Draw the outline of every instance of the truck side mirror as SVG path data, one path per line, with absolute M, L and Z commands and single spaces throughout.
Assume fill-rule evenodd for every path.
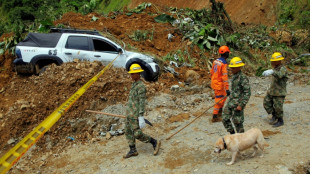
M 122 53 L 122 49 L 121 48 L 117 48 L 117 52 L 120 53 Z

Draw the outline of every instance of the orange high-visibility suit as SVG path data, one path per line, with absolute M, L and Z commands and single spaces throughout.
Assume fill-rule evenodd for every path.
M 229 90 L 228 76 L 227 69 L 227 63 L 225 59 L 221 57 L 221 58 L 215 60 L 213 63 L 211 71 L 211 86 L 215 93 L 215 102 L 217 102 L 223 98 L 225 95 L 226 97 L 226 90 Z M 226 100 L 226 98 L 214 106 L 213 114 L 215 115 L 219 114 L 219 110 L 223 107 Z

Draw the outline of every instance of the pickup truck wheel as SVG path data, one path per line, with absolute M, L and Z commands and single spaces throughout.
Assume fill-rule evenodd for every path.
M 145 71 L 141 73 L 141 76 L 147 81 L 154 81 L 152 72 L 147 68 L 143 67 L 142 67 L 144 70 Z
M 41 69 L 40 67 L 37 63 L 35 66 L 35 74 L 38 75 L 42 74 L 47 68 L 49 65 L 43 66 Z

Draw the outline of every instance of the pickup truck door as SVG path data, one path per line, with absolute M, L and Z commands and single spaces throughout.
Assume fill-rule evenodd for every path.
M 76 36 L 72 35 L 74 36 L 68 36 L 67 41 L 62 52 L 63 56 L 67 62 L 71 62 L 75 59 L 77 59 L 83 61 L 94 61 L 92 51 L 91 52 L 90 38 L 86 36 Z
M 116 58 L 119 53 L 119 50 L 117 46 L 107 40 L 102 39 L 93 37 L 91 40 L 93 52 L 93 59 L 101 62 L 105 65 L 109 63 L 115 58 Z M 119 67 L 124 67 L 125 64 L 124 55 L 122 54 L 117 58 L 113 64 L 114 66 Z

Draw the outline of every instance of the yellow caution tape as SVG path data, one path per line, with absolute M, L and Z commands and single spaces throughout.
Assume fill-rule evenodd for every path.
M 44 133 L 48 131 L 60 118 L 78 99 L 81 95 L 82 96 L 89 87 L 108 69 L 112 66 L 113 62 L 118 58 L 120 54 L 118 54 L 118 56 L 103 69 L 76 92 L 51 114 L 35 128 L 24 138 L 0 159 L 0 173 L 3 174 L 9 170 L 39 139 L 44 135 Z

